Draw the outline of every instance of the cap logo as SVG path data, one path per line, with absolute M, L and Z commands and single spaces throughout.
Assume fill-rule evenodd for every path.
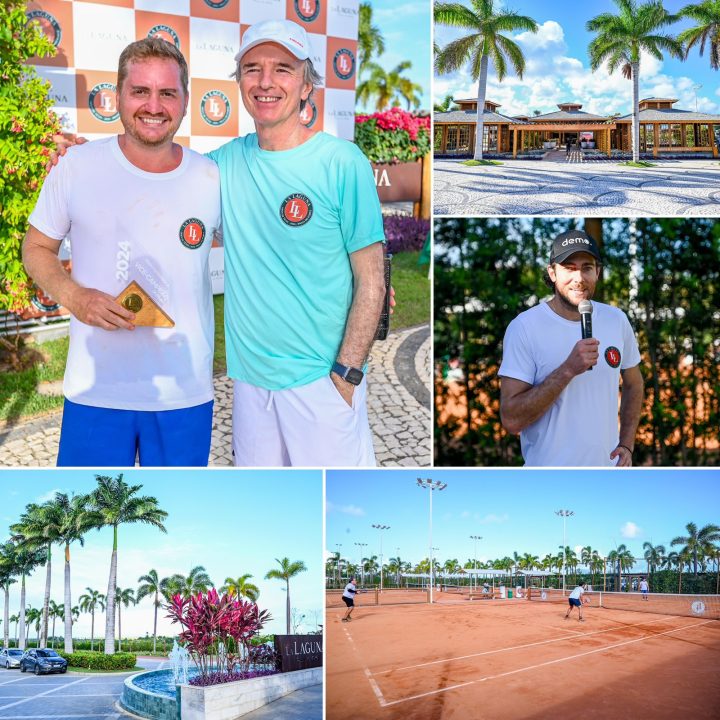
M 333 59 L 333 68 L 337 77 L 343 80 L 347 80 L 351 78 L 354 72 L 355 66 L 355 58 L 352 52 L 346 48 L 342 48 L 336 52 Z
M 34 20 L 38 22 L 41 31 L 55 47 L 59 46 L 62 36 L 62 30 L 56 18 L 51 14 L 43 10 L 34 10 L 26 13 L 28 23 Z
M 120 115 L 116 107 L 115 99 L 116 87 L 113 83 L 99 83 L 94 86 L 90 92 L 88 98 L 88 105 L 91 112 L 95 118 L 104 123 L 109 123 L 118 119 Z
M 280 216 L 283 222 L 288 225 L 298 227 L 307 223 L 313 215 L 313 207 L 311 201 L 306 195 L 299 193 L 295 193 L 288 196 L 283 202 L 280 209 Z
M 299 19 L 309 23 L 315 20 L 318 16 L 320 12 L 320 0 L 294 0 L 294 5 L 295 11 Z
M 200 109 L 203 120 L 212 126 L 218 126 L 222 125 L 228 120 L 231 110 L 230 102 L 227 96 L 222 92 L 218 90 L 212 90 L 205 93 L 200 102 Z
M 610 367 L 615 368 L 619 367 L 621 360 L 621 355 L 620 351 L 617 347 L 613 346 L 609 346 L 605 351 L 604 356 L 606 361 Z
M 148 32 L 147 37 L 150 38 L 160 38 L 172 44 L 174 44 L 177 49 L 180 49 L 180 38 L 174 29 L 167 25 L 163 24 L 159 24 L 152 27 Z
M 581 243 L 587 245 L 591 244 L 589 240 L 585 238 L 579 237 L 569 238 L 563 241 L 562 244 L 563 247 L 574 244 Z
M 205 225 L 200 219 L 192 217 L 183 222 L 180 228 L 179 237 L 183 245 L 190 249 L 197 249 L 202 245 L 206 235 Z

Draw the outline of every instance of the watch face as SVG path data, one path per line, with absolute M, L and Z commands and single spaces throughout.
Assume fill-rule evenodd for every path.
M 363 372 L 355 368 L 349 368 L 345 379 L 349 382 L 354 385 L 358 385 L 362 382 L 363 376 Z

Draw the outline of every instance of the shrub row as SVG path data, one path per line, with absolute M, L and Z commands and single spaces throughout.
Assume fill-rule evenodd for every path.
M 69 653 L 59 652 L 59 654 L 67 660 L 70 666 L 91 670 L 118 670 L 133 669 L 136 664 L 136 655 L 124 652 L 108 655 L 98 652 L 78 651 L 80 652 Z
M 411 216 L 396 214 L 383 215 L 384 230 L 387 243 L 387 251 L 392 254 L 404 251 L 417 251 L 423 248 L 430 229 L 430 221 L 426 219 L 418 219 Z

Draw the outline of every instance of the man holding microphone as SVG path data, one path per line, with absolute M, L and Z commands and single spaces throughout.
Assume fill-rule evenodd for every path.
M 626 315 L 621 310 L 599 302 L 591 302 L 601 270 L 601 257 L 594 239 L 583 231 L 571 230 L 554 238 L 546 282 L 555 291 L 552 298 L 522 313 L 510 323 L 505 334 L 501 367 L 501 421 L 509 433 L 520 434 L 522 453 L 527 466 L 630 466 L 643 398 L 643 380 L 639 367 L 640 355 L 634 334 Z M 618 388 L 622 377 L 619 428 L 618 426 Z M 584 316 L 581 328 L 581 311 Z

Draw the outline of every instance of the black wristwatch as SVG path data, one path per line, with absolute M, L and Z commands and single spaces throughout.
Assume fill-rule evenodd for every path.
M 363 371 L 359 369 L 345 366 L 336 361 L 332 367 L 332 371 L 350 384 L 357 386 L 362 382 L 364 375 Z

